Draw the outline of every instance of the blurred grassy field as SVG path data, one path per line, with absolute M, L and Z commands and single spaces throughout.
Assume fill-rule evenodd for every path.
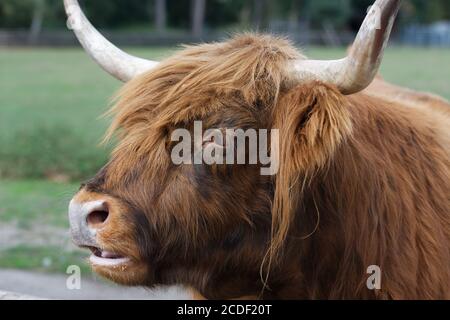
M 30 178 L 39 179 L 64 175 L 75 180 L 79 180 L 89 176 L 105 163 L 108 151 L 97 146 L 108 123 L 108 119 L 100 119 L 100 115 L 107 110 L 110 97 L 121 85 L 101 70 L 79 49 L 44 49 L 38 50 L 16 49 L 2 49 L 0 56 L 0 176 L 11 178 Z M 450 50 L 398 48 L 389 49 L 384 60 L 382 74 L 389 81 L 415 89 L 431 91 L 450 99 Z M 339 58 L 345 54 L 345 49 L 322 49 L 314 48 L 306 51 L 309 56 L 316 58 Z M 130 50 L 135 54 L 153 59 L 159 59 L 170 54 L 173 49 L 161 48 L 153 49 Z
M 107 121 L 99 118 L 107 108 L 110 97 L 118 88 L 120 83 L 109 77 L 93 64 L 81 50 L 54 50 L 0 49 L 0 176 L 12 178 L 33 178 L 37 179 L 55 176 L 62 174 L 74 179 L 82 179 L 94 172 L 106 161 L 107 150 L 98 148 L 98 143 L 107 125 Z M 154 49 L 144 53 L 150 58 L 158 59 L 170 51 L 166 49 Z
M 78 188 L 78 184 L 70 183 L 58 183 L 42 180 L 2 180 L 0 183 L 0 222 L 9 223 L 13 223 L 17 222 L 19 227 L 25 229 L 30 229 L 36 221 L 43 225 L 48 225 L 60 228 L 67 228 L 67 217 L 65 213 L 69 202 Z
M 35 224 L 51 226 L 57 228 L 67 228 L 66 210 L 69 199 L 76 190 L 79 181 L 95 173 L 107 160 L 108 148 L 97 146 L 110 120 L 99 118 L 108 108 L 108 101 L 121 84 L 102 71 L 79 49 L 0 49 L 0 224 L 14 224 L 26 233 Z M 382 74 L 388 81 L 414 89 L 434 92 L 450 100 L 450 49 L 389 48 L 382 65 Z M 51 271 L 62 270 L 65 265 L 79 256 L 77 252 L 66 252 L 64 248 L 50 250 L 54 245 L 32 247 L 19 244 L 2 251 L 0 245 L 0 267 L 13 267 Z M 312 48 L 304 52 L 310 57 L 319 59 L 340 58 L 345 54 L 345 49 L 330 49 Z M 170 54 L 174 49 L 160 48 L 156 49 L 132 49 L 128 51 L 140 56 L 158 60 Z M 44 263 L 49 256 L 55 262 L 49 267 Z

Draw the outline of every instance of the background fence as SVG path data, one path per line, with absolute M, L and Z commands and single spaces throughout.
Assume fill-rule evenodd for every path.
M 208 42 L 220 40 L 228 37 L 230 33 L 220 32 L 215 32 L 206 34 L 199 37 L 188 33 L 182 34 L 160 36 L 154 33 L 136 32 L 102 32 L 105 36 L 116 45 L 123 46 L 170 46 L 185 43 L 189 43 Z M 39 36 L 31 39 L 28 30 L 0 30 L 0 46 L 52 46 L 56 47 L 67 46 L 77 46 L 78 43 L 72 32 L 66 31 L 42 31 Z M 297 33 L 284 32 L 280 29 L 271 31 L 271 33 L 286 36 L 292 41 L 297 44 L 304 45 L 316 45 L 339 46 L 350 44 L 354 39 L 355 33 L 347 31 L 338 33 L 331 30 L 327 31 L 313 31 Z
M 94 0 L 80 0 L 81 6 L 93 24 L 118 45 L 143 46 L 166 46 L 175 44 L 219 40 L 237 31 L 254 30 L 286 35 L 297 44 L 308 45 L 345 46 L 351 43 L 363 20 L 369 7 L 374 4 L 374 0 Z M 66 27 L 66 16 L 61 0 L 0 0 L 0 45 L 5 46 L 43 45 L 48 46 L 72 46 L 77 44 L 72 34 Z M 394 30 L 393 38 L 396 42 L 418 46 L 429 46 L 450 47 L 450 0 L 404 0 Z
M 443 22 L 438 22 L 428 26 L 417 25 L 413 25 L 406 27 L 403 33 L 402 41 L 405 43 L 418 46 L 448 47 L 450 47 L 450 22 L 442 21 Z
M 196 36 L 188 32 L 182 32 L 160 35 L 153 32 L 137 31 L 101 31 L 105 36 L 116 45 L 125 46 L 171 46 L 183 43 L 190 43 L 207 42 L 221 40 L 228 37 L 231 32 L 206 32 L 200 36 Z M 351 31 L 338 31 L 331 26 L 325 24 L 321 30 L 308 30 L 308 28 L 300 28 L 296 31 L 289 30 L 283 21 L 272 22 L 268 32 L 288 37 L 292 41 L 299 45 L 333 46 L 349 46 L 355 38 L 356 33 Z M 408 25 L 401 30 L 397 30 L 392 39 L 393 43 L 413 46 L 432 47 L 450 47 L 450 22 L 443 21 L 429 25 Z M 30 36 L 29 30 L 22 29 L 18 30 L 0 30 L 0 46 L 77 46 L 78 42 L 72 32 L 68 30 L 44 30 L 37 36 Z

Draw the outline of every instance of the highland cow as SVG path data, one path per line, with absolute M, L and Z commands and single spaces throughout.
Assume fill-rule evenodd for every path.
M 75 0 L 64 0 L 72 28 L 89 55 L 109 73 L 127 83 L 118 94 L 111 112 L 115 116 L 107 137 L 116 136 L 117 145 L 109 161 L 95 177 L 83 184 L 71 203 L 69 211 L 73 240 L 78 246 L 92 249 L 90 261 L 95 272 L 120 284 L 149 286 L 179 284 L 192 288 L 206 298 L 230 299 L 245 296 L 268 299 L 449 299 L 450 295 L 450 119 L 444 99 L 438 108 L 410 95 L 396 96 L 404 90 L 375 79 L 401 0 L 378 0 L 366 18 L 346 59 L 331 61 L 309 60 L 286 40 L 266 35 L 244 34 L 225 42 L 190 46 L 160 63 L 133 57 L 121 51 L 101 36 L 86 19 Z M 170 135 L 179 128 L 192 132 L 194 121 L 201 121 L 205 129 L 278 129 L 279 138 L 270 151 L 278 154 L 279 169 L 275 175 L 260 175 L 261 164 L 174 164 L 170 156 L 174 145 Z M 369 266 L 378 266 L 381 271 L 381 286 L 374 289 L 367 286 Z M 206 139 L 201 146 L 205 148 L 216 142 Z

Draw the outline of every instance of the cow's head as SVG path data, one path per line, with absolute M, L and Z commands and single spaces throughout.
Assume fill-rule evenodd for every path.
M 294 261 L 275 259 L 279 253 L 289 254 L 288 235 L 294 228 L 298 176 L 310 174 L 325 164 L 342 140 L 351 133 L 351 120 L 345 96 L 362 90 L 370 84 L 377 72 L 400 1 L 378 0 L 366 19 L 348 57 L 335 61 L 320 61 L 308 60 L 286 41 L 267 36 L 241 35 L 227 42 L 189 47 L 162 63 L 138 59 L 122 52 L 101 36 L 86 19 L 75 0 L 64 0 L 75 33 L 89 54 L 107 71 L 119 79 L 128 82 L 119 94 L 113 112 L 115 118 L 109 133 L 117 135 L 118 143 L 109 162 L 96 176 L 83 185 L 70 204 L 70 220 L 74 242 L 93 251 L 90 261 L 95 271 L 117 282 L 128 285 L 181 284 L 191 285 L 209 296 L 227 298 L 259 293 L 266 279 L 272 289 L 281 286 L 293 276 Z M 194 121 L 201 121 L 204 129 L 279 129 L 279 138 L 271 150 L 279 155 L 279 171 L 273 176 L 261 175 L 261 164 L 175 164 L 171 156 L 176 143 L 171 140 L 176 129 L 184 129 L 193 134 Z M 217 142 L 210 138 L 201 140 L 196 150 L 204 150 Z M 274 274 L 273 278 L 265 278 L 269 270 Z

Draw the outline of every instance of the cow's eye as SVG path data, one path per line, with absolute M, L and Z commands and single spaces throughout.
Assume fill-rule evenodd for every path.
M 216 140 L 213 136 L 211 139 L 207 140 L 203 140 L 202 147 L 204 150 L 210 148 L 215 148 L 224 147 L 224 144 L 220 142 L 216 141 Z
M 203 137 L 202 144 L 202 150 L 203 155 L 202 155 L 204 163 L 211 166 L 221 165 L 225 163 L 226 155 L 226 140 L 224 137 L 224 131 L 220 129 L 211 129 L 206 131 Z
M 206 131 L 204 136 L 203 138 L 202 145 L 203 149 L 212 148 L 220 148 L 220 147 L 224 148 L 225 146 L 225 140 L 223 135 L 223 131 L 219 129 L 211 129 Z

